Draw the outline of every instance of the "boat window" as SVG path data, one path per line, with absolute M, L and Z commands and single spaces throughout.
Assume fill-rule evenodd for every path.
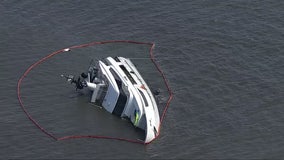
M 122 82 L 118 75 L 117 74 L 113 69 L 114 68 L 110 68 L 110 71 L 114 77 L 115 80 L 119 89 L 119 96 L 114 109 L 112 113 L 118 116 L 122 116 L 121 115 L 126 105 L 127 99 L 126 93 L 124 91 L 122 87 Z
M 124 65 L 120 65 L 120 69 L 121 68 L 128 78 L 132 83 L 133 84 L 138 84 L 136 82 L 128 71 L 125 67 Z
M 122 85 L 122 81 L 121 80 L 117 74 L 113 69 L 114 68 L 111 68 L 109 69 L 113 76 L 117 84 L 119 89 L 121 89 Z
M 127 100 L 127 96 L 126 95 L 122 89 L 120 89 L 119 92 L 120 92 L 119 95 L 117 102 L 114 109 L 112 113 L 118 116 L 122 116 L 121 115 L 126 105 Z
M 138 90 L 140 93 L 144 101 L 146 108 L 148 105 L 148 103 L 146 98 L 144 94 L 141 90 L 138 89 Z
M 102 104 L 107 93 L 108 86 L 106 85 L 104 86 L 103 86 L 99 89 L 97 99 L 96 97 L 96 102 L 95 102 L 98 106 L 102 106 Z
M 155 137 L 157 135 L 157 131 L 155 125 L 154 127 L 154 131 Z
M 116 62 L 121 62 L 117 56 L 113 58 L 115 59 Z

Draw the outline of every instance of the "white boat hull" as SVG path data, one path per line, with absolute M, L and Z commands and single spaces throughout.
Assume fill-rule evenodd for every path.
M 86 84 L 89 89 L 93 91 L 91 102 L 94 102 L 99 104 L 109 112 L 116 115 L 121 117 L 130 119 L 134 126 L 145 130 L 145 143 L 149 143 L 151 141 L 157 136 L 160 124 L 160 120 L 158 108 L 154 97 L 151 91 L 146 83 L 132 62 L 128 59 L 121 57 L 107 57 L 104 62 L 99 60 L 96 66 L 97 72 L 93 74 L 93 69 L 96 69 L 90 67 L 87 78 L 85 78 Z

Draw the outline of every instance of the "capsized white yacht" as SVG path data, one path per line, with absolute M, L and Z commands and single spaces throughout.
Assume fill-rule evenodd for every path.
M 91 102 L 103 107 L 107 111 L 111 113 L 120 117 L 129 119 L 133 124 L 134 126 L 145 130 L 145 138 L 144 142 L 147 143 L 153 140 L 158 134 L 160 122 L 159 112 L 157 106 L 155 99 L 151 91 L 146 83 L 130 59 L 122 57 L 108 57 L 103 60 L 98 60 L 95 65 L 90 66 L 87 73 L 82 73 L 78 79 L 74 79 L 74 76 L 65 76 L 70 83 L 75 83 L 77 89 L 82 89 L 86 87 L 92 91 Z

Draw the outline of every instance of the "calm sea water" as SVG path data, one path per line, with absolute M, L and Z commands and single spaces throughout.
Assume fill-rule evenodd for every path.
M 2 159 L 63 159 L 179 159 L 282 159 L 284 155 L 284 79 L 284 36 L 284 1 L 211 1 L 207 0 L 191 1 L 73 1 L 4 1 L 0 1 L 0 81 L 1 96 L 0 127 L 0 154 Z M 83 139 L 56 141 L 48 137 L 32 124 L 21 109 L 17 99 L 16 88 L 18 79 L 30 65 L 51 52 L 74 45 L 103 40 L 132 40 L 156 43 L 154 53 L 170 84 L 174 94 L 174 98 L 166 115 L 159 138 L 147 146 L 118 141 L 97 139 Z M 60 55 L 38 67 L 23 81 L 22 95 L 24 103 L 32 115 L 52 133 L 61 136 L 67 133 L 76 134 L 95 134 L 139 138 L 139 133 L 125 121 L 111 115 L 89 103 L 88 93 L 75 91 L 73 87 L 60 78 L 60 74 L 80 74 L 88 65 L 91 58 L 99 58 L 114 54 L 120 54 L 138 57 L 147 57 L 147 48 L 130 45 L 106 45 Z M 160 103 L 163 104 L 168 94 L 161 84 L 160 77 L 156 75 L 147 60 L 136 60 L 135 62 L 152 88 L 161 88 Z

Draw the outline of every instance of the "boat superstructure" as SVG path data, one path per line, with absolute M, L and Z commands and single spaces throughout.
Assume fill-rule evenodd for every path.
M 108 57 L 103 60 L 98 60 L 95 65 L 91 65 L 86 73 L 82 73 L 80 77 L 76 80 L 71 76 L 65 77 L 70 81 L 75 83 L 78 89 L 81 89 L 85 87 L 89 88 L 92 91 L 91 102 L 103 107 L 104 109 L 113 114 L 123 118 L 128 118 L 132 122 L 134 126 L 145 130 L 145 143 L 152 141 L 157 135 L 159 130 L 160 120 L 158 108 L 156 103 L 155 98 L 152 93 L 148 86 L 130 59 L 122 57 Z

